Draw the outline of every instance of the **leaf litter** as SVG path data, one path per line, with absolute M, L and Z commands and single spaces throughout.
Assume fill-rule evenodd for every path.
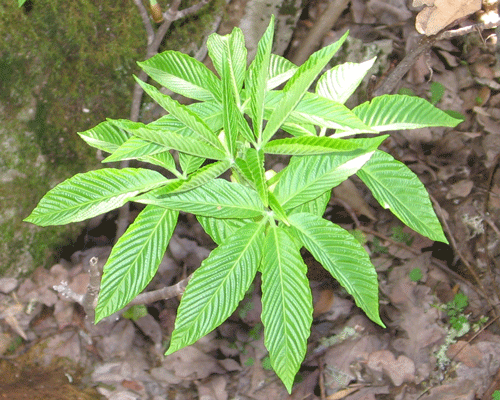
M 290 397 L 268 366 L 260 321 L 260 294 L 258 281 L 228 321 L 194 345 L 168 356 L 163 356 L 174 322 L 178 298 L 150 304 L 146 315 L 132 321 L 117 314 L 92 327 L 79 305 L 52 290 L 63 282 L 76 294 L 84 295 L 88 282 L 88 259 L 96 255 L 102 268 L 110 248 L 94 248 L 77 252 L 70 262 L 62 260 L 49 270 L 39 269 L 25 279 L 0 278 L 0 349 L 6 362 L 36 363 L 49 368 L 64 358 L 85 371 L 79 384 L 96 389 L 93 398 L 120 399 L 322 399 L 484 399 L 500 386 L 495 378 L 500 367 L 500 334 L 493 316 L 498 313 L 500 279 L 498 260 L 500 249 L 499 213 L 500 209 L 500 139 L 500 94 L 498 62 L 489 36 L 475 34 L 439 41 L 416 61 L 398 88 L 436 102 L 438 107 L 461 113 L 466 120 L 454 130 L 435 128 L 393 133 L 383 149 L 411 167 L 422 179 L 433 198 L 451 245 L 443 248 L 405 228 L 388 212 L 379 208 L 357 179 L 351 178 L 327 209 L 330 219 L 348 229 L 356 229 L 379 272 L 381 315 L 388 329 L 377 327 L 357 309 L 349 296 L 312 261 L 308 266 L 315 303 L 315 316 L 307 356 Z M 392 0 L 387 2 L 354 0 L 323 39 L 325 45 L 349 28 L 354 39 L 351 53 L 377 54 L 384 62 L 376 67 L 380 76 L 391 71 L 390 59 L 399 59 L 417 43 L 413 18 L 417 17 L 417 29 L 430 36 L 451 23 L 463 28 L 473 23 L 477 2 L 463 0 L 459 8 L 452 0 L 412 2 Z M 148 290 L 168 286 L 186 277 L 208 254 L 212 246 L 192 220 L 177 229 L 169 250 Z M 299 22 L 290 46 L 291 55 L 320 19 L 325 1 L 311 2 Z M 458 292 L 467 295 L 468 306 L 460 311 L 465 319 L 459 333 L 450 325 L 450 308 Z M 13 400 L 26 386 L 0 380 L 0 394 L 8 390 Z M 477 324 L 486 315 L 492 323 L 484 330 L 485 322 Z

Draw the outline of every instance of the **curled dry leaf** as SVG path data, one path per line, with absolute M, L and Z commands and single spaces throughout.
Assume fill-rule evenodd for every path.
M 413 7 L 418 7 L 423 5 L 427 6 L 417 15 L 416 22 L 416 28 L 419 33 L 429 36 L 434 35 L 451 23 L 459 19 L 467 16 L 481 9 L 481 0 L 413 0 Z

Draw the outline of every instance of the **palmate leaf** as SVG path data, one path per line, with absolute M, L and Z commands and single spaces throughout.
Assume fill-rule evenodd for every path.
M 357 173 L 358 177 L 365 183 L 381 206 L 390 210 L 405 224 L 417 232 L 433 240 L 448 243 L 438 219 L 434 211 L 428 194 L 424 186 L 415 174 L 404 164 L 396 160 L 390 155 L 381 151 L 376 151 L 372 157 Z
M 302 242 L 305 247 L 313 256 L 353 297 L 358 307 L 362 309 L 371 320 L 384 327 L 379 315 L 378 290 L 378 284 L 376 271 L 363 247 L 359 243 L 351 234 L 337 225 L 316 215 L 305 213 L 299 213 L 288 216 L 292 227 L 292 231 Z
M 379 132 L 394 130 L 413 129 L 432 126 L 441 126 L 454 127 L 463 121 L 452 117 L 443 111 L 435 107 L 424 99 L 415 96 L 399 95 L 384 95 L 375 98 L 370 102 L 366 102 L 356 107 L 352 110 L 360 119 L 373 129 Z
M 307 268 L 303 261 L 299 250 L 287 232 L 281 228 L 276 226 L 269 229 L 266 235 L 261 266 L 260 270 L 262 274 L 262 320 L 264 327 L 265 345 L 269 352 L 271 363 L 275 372 L 283 382 L 290 394 L 295 375 L 298 371 L 306 353 L 307 343 L 311 328 L 313 311 L 311 290 L 306 276 Z
M 151 170 L 130 168 L 118 169 L 109 168 L 78 174 L 61 183 L 52 189 L 42 198 L 37 206 L 25 221 L 41 226 L 60 225 L 85 220 L 122 206 L 131 198 L 140 193 L 160 186 L 168 180 L 159 173 Z
M 141 292 L 149 283 L 154 276 L 166 250 L 169 241 L 177 222 L 178 212 L 155 206 L 150 204 L 141 212 L 114 246 L 108 260 L 104 266 L 95 318 L 96 323 L 100 320 L 123 308 Z
M 316 88 L 316 92 L 318 95 L 343 104 L 352 95 L 374 63 L 377 58 L 373 58 L 362 63 L 353 63 L 349 62 L 334 67 L 323 74 L 318 81 Z
M 186 54 L 175 51 L 169 50 L 154 56 L 143 62 L 138 62 L 139 66 L 153 79 L 165 87 L 186 97 L 202 101 L 208 101 L 216 99 L 220 100 L 220 89 L 221 85 L 215 74 L 211 71 L 202 63 Z
M 284 96 L 277 106 L 275 110 L 271 115 L 267 123 L 262 136 L 264 144 L 273 136 L 294 109 L 314 80 L 328 62 L 341 46 L 347 37 L 348 32 L 336 42 L 325 47 L 311 55 L 307 61 L 301 66 L 297 70 L 290 80 L 288 81 L 283 90 Z
M 107 152 L 112 153 L 116 150 L 132 136 L 118 127 L 110 121 L 104 121 L 93 128 L 83 132 L 79 132 L 78 134 L 88 145 Z
M 183 123 L 195 133 L 201 141 L 205 142 L 219 149 L 222 149 L 221 144 L 216 135 L 204 121 L 201 117 L 189 108 L 183 105 L 169 97 L 161 93 L 159 90 L 137 78 L 136 80 L 146 93 L 162 107 L 176 118 Z
M 219 218 L 250 218 L 260 216 L 265 212 L 264 206 L 261 201 L 256 192 L 240 184 L 227 181 L 223 179 L 215 179 L 202 186 L 186 192 L 178 193 L 170 193 L 171 189 L 167 190 L 160 188 L 149 192 L 141 196 L 134 198 L 134 201 L 146 204 L 155 204 L 159 206 L 182 211 L 198 215 Z
M 209 256 L 194 273 L 182 297 L 178 310 L 175 325 L 167 355 L 193 343 L 213 330 L 228 318 L 234 311 L 244 296 L 255 276 L 261 257 L 264 238 L 263 232 L 264 224 L 251 223 L 243 226 L 217 248 L 213 250 Z
M 278 139 L 268 142 L 264 147 L 264 152 L 267 154 L 304 155 L 315 155 L 332 153 L 353 152 L 351 151 L 372 149 L 376 146 L 380 145 L 382 141 L 386 139 L 389 135 L 385 135 L 369 139 L 351 139 L 349 140 L 337 139 L 329 137 L 303 136 L 291 138 Z

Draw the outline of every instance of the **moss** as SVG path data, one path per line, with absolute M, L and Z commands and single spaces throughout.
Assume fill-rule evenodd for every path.
M 175 50 L 187 52 L 189 55 L 194 56 L 195 51 L 189 49 L 194 45 L 199 49 L 202 45 L 207 33 L 211 29 L 217 15 L 221 14 L 225 4 L 224 0 L 214 0 L 201 8 L 199 12 L 192 16 L 174 22 L 166 35 L 161 47 L 160 51 L 169 50 Z M 194 0 L 185 0 L 181 2 L 180 9 L 186 8 L 198 3 Z

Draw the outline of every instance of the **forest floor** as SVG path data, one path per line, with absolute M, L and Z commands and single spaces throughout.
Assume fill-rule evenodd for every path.
M 380 310 L 385 329 L 374 324 L 356 307 L 351 297 L 311 259 L 308 265 L 314 300 L 314 320 L 306 357 L 290 396 L 269 366 L 260 319 L 260 288 L 257 280 L 232 317 L 197 343 L 166 357 L 164 353 L 173 327 L 179 298 L 150 304 L 145 315 L 126 314 L 107 319 L 96 326 L 90 325 L 80 306 L 58 295 L 52 288 L 64 281 L 78 294 L 87 291 L 89 260 L 95 256 L 103 266 L 114 238 L 104 226 L 114 224 L 115 213 L 107 215 L 85 231 L 85 246 L 47 270 L 40 268 L 24 279 L 0 278 L 0 398 L 15 399 L 179 399 L 224 400 L 228 399 L 359 400 L 391 399 L 406 400 L 490 400 L 500 385 L 500 222 L 500 94 L 498 53 L 492 30 L 477 31 L 432 42 L 432 47 L 413 62 L 393 92 L 411 93 L 429 100 L 439 108 L 460 113 L 466 119 L 454 129 L 430 128 L 392 133 L 382 148 L 410 167 L 425 184 L 450 244 L 435 243 L 408 229 L 389 212 L 381 208 L 355 177 L 336 190 L 326 213 L 328 219 L 355 233 L 364 243 L 378 272 L 380 285 Z M 352 0 L 321 40 L 326 45 L 349 29 L 352 37 L 375 46 L 386 46 L 382 75 L 376 78 L 374 87 L 365 90 L 375 92 L 406 55 L 419 46 L 414 20 L 418 12 L 399 0 L 389 2 Z M 183 216 L 157 274 L 147 290 L 174 284 L 194 270 L 215 246 L 194 219 Z M 319 0 L 308 3 L 299 21 L 287 55 L 292 60 L 325 13 L 327 2 Z M 475 15 L 468 15 L 451 28 L 467 27 L 477 22 Z

